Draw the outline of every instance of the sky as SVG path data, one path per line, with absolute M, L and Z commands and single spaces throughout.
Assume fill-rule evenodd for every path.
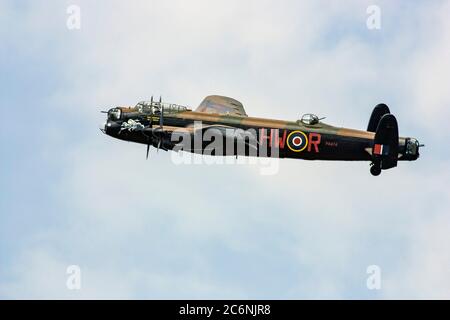
M 1 153 L 0 206 L 0 299 L 15 299 L 414 299 L 450 299 L 450 174 L 449 168 L 450 68 L 450 1 L 209 1 L 203 0 L 137 1 L 0 1 L 0 102 L 3 119 L 0 129 Z M 365 130 L 374 105 L 384 101 L 398 119 L 400 136 L 414 136 L 425 145 L 417 162 L 404 162 L 375 178 L 369 174 L 369 163 L 281 160 L 276 175 L 262 175 L 258 165 L 176 165 L 169 153 L 152 149 L 149 160 L 145 161 L 145 146 L 119 141 L 102 134 L 97 127 L 105 120 L 100 111 L 119 105 L 133 105 L 154 95 L 166 101 L 195 107 L 208 94 L 228 95 L 242 102 L 250 116 L 294 120 L 310 112 L 326 117 L 326 123 Z M 80 288 L 68 288 L 68 266 L 79 266 Z M 378 266 L 380 286 L 374 289 L 367 286 L 368 266 Z M 380 9 L 380 29 L 370 29 L 367 25 L 372 4 Z M 68 29 L 72 4 L 80 9 L 80 29 Z

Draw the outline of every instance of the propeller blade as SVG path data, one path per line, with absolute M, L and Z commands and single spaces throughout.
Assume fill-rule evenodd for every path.
M 161 144 L 162 139 L 159 139 L 157 148 L 157 152 L 159 152 L 159 151 Z
M 160 114 L 160 127 L 162 130 L 163 124 L 163 109 L 162 102 L 162 98 L 161 95 L 159 100 Z
M 148 142 L 147 146 L 146 155 L 146 161 L 148 159 L 149 153 L 150 145 Z

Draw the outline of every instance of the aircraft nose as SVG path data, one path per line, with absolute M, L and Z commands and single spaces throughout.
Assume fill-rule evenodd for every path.
M 108 120 L 104 125 L 103 128 L 100 128 L 101 131 L 108 135 L 114 135 L 120 132 L 121 125 L 118 123 L 117 122 Z

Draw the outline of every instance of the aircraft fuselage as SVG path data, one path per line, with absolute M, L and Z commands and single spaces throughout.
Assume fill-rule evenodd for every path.
M 244 117 L 227 115 L 209 114 L 191 111 L 185 111 L 172 114 L 168 113 L 163 116 L 164 122 L 160 129 L 163 149 L 170 150 L 174 148 L 177 140 L 172 137 L 174 132 L 188 134 L 191 138 L 190 144 L 191 148 L 183 148 L 184 151 L 203 153 L 210 148 L 214 140 L 205 136 L 208 129 L 214 129 L 219 127 L 223 130 L 234 130 L 239 129 L 252 134 L 256 143 L 256 155 L 248 145 L 243 153 L 237 147 L 224 141 L 222 145 L 223 149 L 221 155 L 240 155 L 273 156 L 274 150 L 278 149 L 278 157 L 285 158 L 316 160 L 327 160 L 370 161 L 372 157 L 371 153 L 374 143 L 375 133 L 359 130 L 334 127 L 321 122 L 311 125 L 307 125 L 298 121 L 287 121 L 250 117 Z M 149 137 L 139 130 L 121 130 L 123 122 L 130 118 L 126 114 L 135 114 L 133 108 L 122 108 L 123 119 L 115 121 L 109 120 L 110 126 L 105 125 L 105 133 L 119 139 L 145 144 L 149 144 Z M 399 160 L 417 160 L 418 154 L 406 154 L 406 142 L 408 138 L 399 137 Z M 152 128 L 157 128 L 160 121 L 160 115 L 149 115 L 140 119 L 141 123 Z M 150 144 L 157 147 L 158 139 L 151 138 Z M 211 155 L 218 155 L 214 151 Z M 200 144 L 194 140 L 200 140 Z

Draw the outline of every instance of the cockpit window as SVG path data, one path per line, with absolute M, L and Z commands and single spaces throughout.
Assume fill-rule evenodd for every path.
M 303 124 L 310 125 L 314 125 L 319 123 L 319 117 L 314 114 L 304 114 L 301 119 L 301 121 Z
M 151 113 L 151 109 L 152 105 L 151 102 L 147 101 L 140 101 L 136 106 L 136 107 L 140 113 Z

